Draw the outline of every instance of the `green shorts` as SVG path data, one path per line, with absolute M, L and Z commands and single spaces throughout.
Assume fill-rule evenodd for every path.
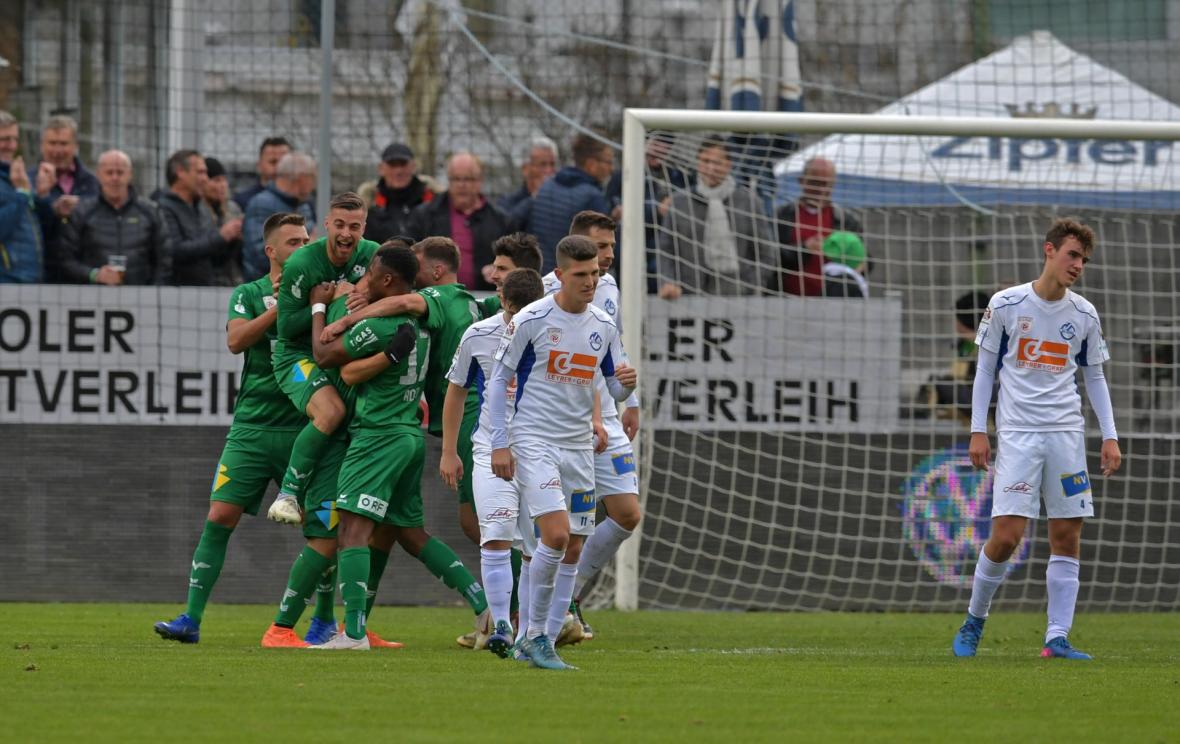
M 308 404 L 312 396 L 318 389 L 333 384 L 326 373 L 317 366 L 311 357 L 303 353 L 275 354 L 272 359 L 275 380 L 282 391 L 299 411 L 306 412 Z
M 398 427 L 383 430 L 354 432 L 340 472 L 336 508 L 365 517 L 378 523 L 402 527 L 423 527 L 424 521 L 420 484 L 425 458 L 425 440 L 421 430 L 415 427 Z
M 240 505 L 247 514 L 256 515 L 270 481 L 281 484 L 298 430 L 273 430 L 231 426 L 213 479 L 210 500 Z
M 304 520 L 303 533 L 306 538 L 316 538 L 335 539 L 338 520 L 336 509 L 339 474 L 349 446 L 349 440 L 343 436 L 334 436 L 322 454 L 310 482 L 303 495 Z
M 459 505 L 466 504 L 474 505 L 473 484 L 472 476 L 474 468 L 472 435 L 478 423 L 478 415 L 466 417 L 463 421 L 458 436 L 457 451 L 463 466 L 463 476 L 459 483 L 458 490 Z

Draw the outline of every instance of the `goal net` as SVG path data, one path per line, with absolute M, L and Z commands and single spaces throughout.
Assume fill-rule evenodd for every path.
M 1121 472 L 1106 480 L 1097 471 L 1100 436 L 1088 403 L 1084 404 L 1096 516 L 1083 530 L 1081 609 L 1155 610 L 1180 608 L 1180 509 L 1175 507 L 1180 403 L 1175 355 L 1180 344 L 1177 209 L 1180 205 L 1180 127 L 1176 107 L 1154 96 L 1146 105 L 1130 99 L 1116 121 L 1077 106 L 1020 104 L 1009 119 L 631 110 L 625 115 L 622 269 L 624 341 L 641 374 L 643 425 L 637 440 L 645 521 L 593 595 L 620 607 L 769 610 L 960 610 L 966 605 L 974 563 L 990 528 L 991 476 L 972 469 L 967 456 L 975 327 L 992 293 L 1039 276 L 1044 235 L 1055 217 L 1073 215 L 1094 228 L 1098 245 L 1077 289 L 1099 308 L 1112 359 L 1106 366 L 1125 460 Z M 1043 522 L 1032 523 L 997 602 L 1007 608 L 1043 608 L 1048 542 Z

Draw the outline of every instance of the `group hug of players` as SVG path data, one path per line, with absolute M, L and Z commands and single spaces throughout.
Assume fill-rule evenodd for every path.
M 478 302 L 457 280 L 461 252 L 450 238 L 392 239 L 381 245 L 363 239 L 366 211 L 360 196 L 346 192 L 331 199 L 324 238 L 311 242 L 301 215 L 275 213 L 263 227 L 270 274 L 234 290 L 228 307 L 227 346 L 245 359 L 233 421 L 214 477 L 207 520 L 192 559 L 186 612 L 154 626 L 161 638 L 198 643 L 204 610 L 225 560 L 228 540 L 244 512 L 256 516 L 270 480 L 281 484 L 269 518 L 301 525 L 307 544 L 295 559 L 273 623 L 261 639 L 264 647 L 361 650 L 401 647 L 368 629 L 368 620 L 391 551 L 396 543 L 464 599 L 475 615 L 475 631 L 459 637 L 459 644 L 553 669 L 567 669 L 554 646 L 593 637 L 576 599 L 637 526 L 640 517 L 637 476 L 631 444 L 639 425 L 635 370 L 627 364 L 619 336 L 619 287 L 607 271 L 614 259 L 615 223 L 604 214 L 581 212 L 557 248 L 557 269 L 542 279 L 540 250 L 534 237 L 519 232 L 496 241 L 490 275 L 498 295 Z M 423 402 L 430 434 L 443 437 L 439 476 L 459 493 L 459 519 L 465 534 L 480 545 L 482 583 L 448 546 L 425 529 L 421 490 L 424 467 Z M 308 606 L 315 611 L 302 638 L 293 629 Z M 344 623 L 334 617 L 337 586 L 344 606 Z M 601 499 L 606 515 L 596 526 L 596 507 Z

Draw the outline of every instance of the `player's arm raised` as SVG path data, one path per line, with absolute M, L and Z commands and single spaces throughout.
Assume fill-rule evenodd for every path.
M 426 313 L 427 306 L 425 301 L 417 292 L 385 298 L 361 308 L 326 326 L 324 330 L 318 335 L 323 335 L 326 342 L 340 336 L 357 323 L 366 319 L 380 317 L 389 317 L 406 314 L 420 316 Z

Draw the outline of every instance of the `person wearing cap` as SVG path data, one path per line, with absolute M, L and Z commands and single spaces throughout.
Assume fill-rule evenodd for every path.
M 286 138 L 277 136 L 264 139 L 259 148 L 259 155 L 256 165 L 258 179 L 256 183 L 234 194 L 233 200 L 244 214 L 251 199 L 265 189 L 266 186 L 274 181 L 279 163 L 283 157 L 292 151 L 292 146 Z
M 410 213 L 419 205 L 430 203 L 437 194 L 417 173 L 417 164 L 412 149 L 404 143 L 393 143 L 385 148 L 377 167 L 379 177 L 373 189 L 366 221 L 364 238 L 381 243 L 394 236 L 409 234 Z M 364 195 L 367 190 L 363 185 L 357 192 Z
M 862 230 L 859 221 L 830 200 L 836 177 L 835 165 L 827 159 L 816 157 L 807 161 L 800 177 L 801 194 L 797 201 L 786 204 L 777 211 L 779 241 L 781 245 L 782 290 L 789 294 L 805 296 L 819 296 L 824 294 L 825 281 L 823 274 L 824 263 L 823 244 L 826 237 L 836 230 L 860 234 Z
M 864 275 L 867 266 L 865 248 L 862 241 L 856 234 L 845 231 L 835 231 L 824 240 L 822 249 L 825 262 L 823 267 L 824 287 L 824 297 L 850 297 L 863 298 L 869 295 L 869 287 Z
M 214 216 L 217 227 L 221 228 L 229 222 L 242 219 L 244 215 L 237 203 L 230 198 L 228 175 L 224 165 L 216 158 L 210 156 L 205 158 L 206 167 L 208 175 L 203 193 L 204 202 Z M 231 242 L 226 258 L 217 268 L 215 283 L 221 286 L 235 287 L 242 283 L 241 268 L 240 264 L 242 243 L 240 237 Z
M 423 204 L 413 210 L 408 225 L 408 234 L 418 241 L 435 236 L 450 237 L 459 247 L 461 260 L 457 273 L 459 283 L 469 289 L 491 290 L 495 288 L 490 280 L 494 255 L 492 244 L 501 237 L 512 232 L 510 218 L 486 199 L 482 192 L 482 163 L 473 153 L 460 151 L 450 156 L 445 164 L 449 188 L 429 203 Z
M 696 179 L 692 190 L 675 192 L 668 209 L 665 223 L 668 229 L 661 234 L 657 258 L 658 296 L 664 299 L 677 299 L 683 294 L 724 295 L 761 295 L 770 290 L 775 275 L 774 268 L 777 250 L 770 221 L 763 212 L 759 200 L 749 188 L 738 185 L 730 174 L 732 164 L 725 140 L 711 136 L 698 147 Z

